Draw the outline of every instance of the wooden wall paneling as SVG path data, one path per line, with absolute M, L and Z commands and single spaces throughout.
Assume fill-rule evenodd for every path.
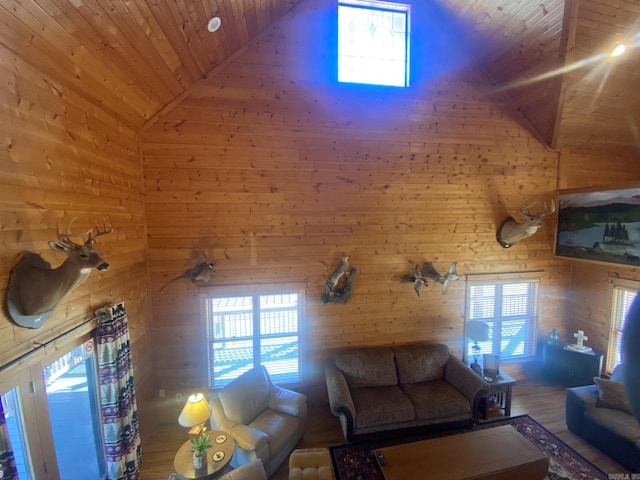
M 479 31 L 494 48 L 486 53 L 488 59 L 485 65 L 486 71 L 497 83 L 502 94 L 506 95 L 517 109 L 514 113 L 521 112 L 526 116 L 525 125 L 542 138 L 547 145 L 552 145 L 555 126 L 561 75 L 546 76 L 547 72 L 552 72 L 560 68 L 563 55 L 561 37 L 564 14 L 564 1 L 552 1 L 543 5 L 529 4 L 510 5 L 506 9 L 501 8 L 490 19 L 493 26 L 489 31 L 487 25 L 480 26 Z M 505 48 L 504 41 L 508 37 L 511 45 Z
M 588 187 L 595 187 L 604 185 L 623 184 L 640 180 L 640 168 L 638 164 L 639 152 L 608 150 L 566 149 L 561 152 L 558 189 L 566 189 Z M 594 171 L 599 172 L 597 176 L 592 175 Z
M 48 45 L 42 47 L 53 55 L 50 60 L 39 59 L 36 53 L 17 48 L 12 36 L 15 31 L 5 30 L 0 34 L 0 66 L 4 77 L 11 80 L 0 85 L 0 116 L 4 129 L 3 147 L 0 151 L 0 240 L 2 246 L 0 258 L 0 294 L 4 298 L 10 272 L 21 255 L 28 251 L 39 253 L 56 268 L 66 258 L 51 251 L 46 242 L 55 239 L 55 226 L 59 219 L 63 225 L 76 216 L 74 231 L 85 229 L 107 217 L 115 231 L 98 239 L 98 248 L 110 265 L 110 270 L 91 273 L 88 279 L 60 302 L 54 313 L 40 329 L 30 329 L 17 326 L 8 318 L 4 309 L 0 315 L 1 344 L 0 364 L 6 363 L 69 330 L 93 316 L 97 308 L 124 300 L 129 315 L 136 384 L 141 400 L 148 398 L 152 384 L 151 342 L 148 327 L 151 312 L 147 297 L 147 280 L 145 260 L 146 243 L 141 174 L 137 134 L 132 126 L 113 115 L 108 107 L 99 105 L 72 81 L 59 81 L 65 74 L 55 77 L 53 65 L 59 57 Z M 40 15 L 32 5 L 17 6 L 30 28 L 39 25 L 31 15 Z M 22 32 L 28 32 L 27 26 L 14 24 Z M 62 60 L 56 65 L 63 70 L 67 62 Z
M 311 383 L 320 381 L 321 362 L 334 350 L 349 345 L 368 345 L 416 340 L 443 341 L 461 355 L 465 289 L 462 279 L 443 296 L 438 284 L 424 288 L 420 298 L 399 279 L 417 263 L 431 261 L 443 272 L 455 260 L 460 273 L 541 270 L 547 318 L 541 319 L 541 332 L 563 321 L 565 294 L 546 292 L 568 280 L 568 266 L 552 257 L 553 234 L 547 221 L 539 234 L 508 250 L 495 242 L 495 230 L 505 216 L 515 214 L 526 201 L 547 200 L 556 194 L 558 158 L 505 114 L 504 106 L 488 98 L 488 84 L 483 74 L 467 70 L 429 81 L 417 79 L 411 89 L 368 95 L 366 90 L 316 81 L 307 59 L 326 54 L 323 46 L 297 34 L 296 17 L 314 16 L 324 3 L 308 1 L 175 107 L 164 113 L 142 133 L 141 144 L 149 238 L 149 266 L 154 316 L 155 366 L 163 374 L 158 386 L 169 390 L 194 388 L 207 376 L 202 361 L 200 295 L 223 286 L 280 282 L 306 282 Z M 351 262 L 358 270 L 351 299 L 347 305 L 323 305 L 320 299 L 326 277 L 334 270 L 342 250 L 351 253 Z M 175 282 L 159 293 L 160 286 L 190 266 L 189 253 L 192 248 L 204 249 L 217 262 L 210 286 L 199 288 L 187 282 Z
M 565 341 L 572 341 L 572 334 L 579 329 L 583 330 L 589 338 L 588 345 L 606 353 L 608 342 L 612 303 L 612 286 L 610 282 L 610 276 L 619 276 L 623 278 L 640 279 L 636 268 L 618 264 L 609 264 L 602 262 L 570 261 L 571 269 L 570 287 L 571 295 L 567 307 L 567 328 Z M 561 152 L 558 183 L 560 189 L 603 186 L 615 184 L 622 185 L 631 182 L 637 182 L 640 178 L 639 158 L 637 152 L 615 151 L 565 149 Z M 598 171 L 598 176 L 589 173 Z
M 624 1 L 613 4 L 596 0 L 581 0 L 577 17 L 573 59 L 581 67 L 565 74 L 567 86 L 564 103 L 560 139 L 567 146 L 605 150 L 627 149 L 637 152 L 637 140 L 628 141 L 637 136 L 636 129 L 629 121 L 637 110 L 639 100 L 632 92 L 624 93 L 626 83 L 638 81 L 639 74 L 636 69 L 638 54 L 634 49 L 628 50 L 629 54 L 614 58 L 609 55 L 618 43 L 630 42 L 634 35 L 638 15 L 636 2 Z M 624 118 L 625 122 L 617 123 Z M 570 137 L 571 146 L 567 141 Z
M 56 23 L 37 17 L 43 10 L 33 4 L 30 11 L 23 10 L 24 6 L 20 5 L 14 11 L 5 11 L 3 17 L 3 44 L 31 63 L 42 69 L 52 78 L 61 80 L 79 90 L 89 97 L 95 92 L 100 92 L 101 103 L 111 109 L 111 113 L 116 112 L 116 105 L 123 102 L 119 113 L 130 119 L 136 120 L 132 107 L 137 104 L 137 99 L 130 95 L 124 78 L 118 78 L 112 75 L 107 65 L 102 64 L 85 48 L 78 48 L 77 41 L 71 38 L 68 33 Z M 68 51 L 74 52 L 82 69 L 78 69 L 77 64 L 68 57 Z M 113 69 L 117 71 L 114 65 L 110 65 Z M 106 87 L 103 83 L 107 78 Z M 28 44 L 32 48 L 25 48 Z

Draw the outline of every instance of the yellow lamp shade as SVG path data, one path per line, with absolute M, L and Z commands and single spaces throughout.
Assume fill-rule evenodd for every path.
M 202 393 L 198 393 L 196 394 L 190 395 L 178 418 L 179 424 L 185 427 L 193 427 L 205 423 L 211 414 L 211 409 L 206 399 Z

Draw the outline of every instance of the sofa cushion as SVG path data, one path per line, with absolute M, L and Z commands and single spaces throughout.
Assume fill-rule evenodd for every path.
M 588 423 L 599 425 L 602 429 L 610 431 L 613 434 L 631 443 L 637 443 L 640 439 L 640 425 L 635 418 L 618 410 L 603 408 L 590 408 L 585 413 L 585 417 Z
M 633 417 L 618 410 L 592 407 L 585 412 L 582 436 L 599 448 L 609 456 L 629 470 L 636 472 L 640 471 L 640 425 Z
M 427 382 L 401 384 L 400 387 L 405 394 L 409 399 L 413 403 L 417 420 L 430 420 L 442 418 L 458 419 L 471 417 L 471 407 L 469 402 L 461 393 L 445 380 L 434 380 Z
M 289 480 L 335 480 L 332 468 L 332 462 L 328 448 L 309 448 L 307 449 L 298 449 L 293 451 L 289 458 Z
M 226 386 L 217 394 L 225 414 L 230 421 L 248 425 L 261 412 L 266 409 L 269 401 L 269 383 L 263 367 L 259 366 L 251 369 L 235 379 Z
M 352 399 L 357 413 L 356 424 L 356 428 L 365 428 L 390 425 L 411 421 L 415 419 L 415 413 L 413 405 L 398 386 L 385 386 L 381 387 L 364 387 L 351 390 Z
M 624 385 L 622 382 L 612 381 L 594 376 L 594 381 L 598 389 L 599 395 L 596 407 L 619 410 L 629 415 L 633 415 L 631 406 L 625 391 Z
M 350 388 L 397 385 L 398 381 L 393 350 L 389 348 L 361 348 L 350 350 L 344 350 L 335 354 L 333 360 L 335 365 L 344 375 Z
M 275 455 L 276 453 L 281 451 L 287 442 L 291 441 L 292 432 L 296 431 L 300 424 L 300 418 L 283 413 L 270 409 L 266 409 L 255 418 L 249 425 L 249 426 L 265 433 L 269 436 L 269 448 L 271 455 Z
M 306 407 L 306 396 L 297 392 L 282 388 L 275 387 L 270 389 L 270 395 L 268 403 L 268 408 L 295 416 L 300 416 L 301 411 Z
M 267 476 L 263 464 L 262 460 L 258 458 L 249 463 L 243 465 L 220 477 L 219 480 L 266 480 Z
M 447 346 L 443 344 L 418 344 L 398 347 L 394 348 L 399 384 L 423 382 L 444 378 L 445 366 L 449 358 L 449 350 Z

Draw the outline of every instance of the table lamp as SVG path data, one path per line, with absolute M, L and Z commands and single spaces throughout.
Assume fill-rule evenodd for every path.
M 487 323 L 480 321 L 468 321 L 466 324 L 466 335 L 468 339 L 474 341 L 474 345 L 472 347 L 474 354 L 474 361 L 470 366 L 474 372 L 481 376 L 483 375 L 482 368 L 477 361 L 481 348 L 477 342 L 489 340 L 489 326 Z
M 197 393 L 189 396 L 189 397 L 179 416 L 178 420 L 180 425 L 186 427 L 190 428 L 189 433 L 190 437 L 194 438 L 198 436 L 206 430 L 205 424 L 211 413 L 210 407 L 206 399 L 202 393 Z

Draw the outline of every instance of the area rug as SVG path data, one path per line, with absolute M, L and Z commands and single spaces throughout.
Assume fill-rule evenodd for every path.
M 546 479 L 551 480 L 608 480 L 608 475 L 603 472 L 547 430 L 528 415 L 514 417 L 487 422 L 475 426 L 473 430 L 491 428 L 507 424 L 511 425 L 550 458 L 549 469 Z M 373 449 L 448 435 L 463 433 L 470 430 L 459 429 L 450 431 L 428 434 L 399 439 L 358 444 L 353 444 L 330 447 L 330 451 L 337 480 L 384 480 L 383 474 L 371 453 Z

